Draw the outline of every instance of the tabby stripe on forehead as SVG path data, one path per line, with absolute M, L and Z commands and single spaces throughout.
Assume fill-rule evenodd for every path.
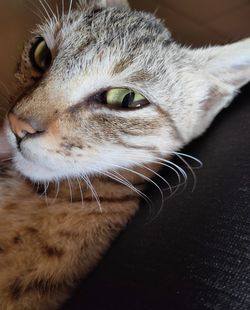
M 120 74 L 118 73 L 120 73 L 127 69 L 127 67 L 133 63 L 133 61 L 132 57 L 127 57 L 122 59 L 117 63 L 116 63 L 114 67 L 113 66 L 112 75 Z
M 131 83 L 146 81 L 149 81 L 155 79 L 155 76 L 147 71 L 145 70 L 139 70 L 128 77 L 127 80 Z

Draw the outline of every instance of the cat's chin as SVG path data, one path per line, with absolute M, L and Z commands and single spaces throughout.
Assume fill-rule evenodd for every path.
M 14 161 L 15 166 L 18 171 L 24 176 L 28 178 L 33 181 L 51 181 L 57 179 L 56 172 L 51 169 L 45 168 L 47 167 L 42 167 L 36 164 L 31 161 L 26 159 L 19 153 L 19 152 L 15 154 Z

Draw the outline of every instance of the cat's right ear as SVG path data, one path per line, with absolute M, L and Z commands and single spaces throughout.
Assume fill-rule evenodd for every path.
M 90 5 L 94 5 L 94 6 L 102 8 L 109 7 L 125 7 L 129 8 L 129 4 L 127 0 L 79 0 L 79 4 L 81 7 L 85 7 Z

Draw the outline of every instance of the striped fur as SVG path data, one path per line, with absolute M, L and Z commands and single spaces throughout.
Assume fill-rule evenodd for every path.
M 0 310 L 29 309 L 57 309 L 70 295 L 77 282 L 92 269 L 137 209 L 140 196 L 145 197 L 143 193 L 143 182 L 153 176 L 163 161 L 205 130 L 219 111 L 231 101 L 238 89 L 250 80 L 250 39 L 226 46 L 192 50 L 175 43 L 163 23 L 150 14 L 130 10 L 125 0 L 81 0 L 77 9 L 52 18 L 36 29 L 24 49 L 17 74 L 17 92 L 13 102 L 12 112 L 20 119 L 30 122 L 35 122 L 38 127 L 46 129 L 44 133 L 36 137 L 23 140 L 19 149 L 7 120 L 5 128 L 14 156 L 13 164 L 0 168 Z M 143 108 L 130 111 L 110 109 L 96 100 L 99 92 L 112 87 L 126 87 L 142 93 L 151 103 Z M 42 75 L 31 68 L 29 54 L 36 37 L 44 37 L 52 53 L 52 64 L 48 71 Z

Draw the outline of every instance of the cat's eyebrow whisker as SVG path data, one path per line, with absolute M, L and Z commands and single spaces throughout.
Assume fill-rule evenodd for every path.
M 49 14 L 47 9 L 43 3 L 42 0 L 38 0 L 42 7 L 44 11 L 48 18 L 48 21 L 51 21 L 51 17 L 50 14 Z M 47 18 L 46 19 L 47 21 Z
M 47 1 L 48 0 L 43 0 L 45 4 L 45 6 L 46 4 L 48 8 L 54 18 L 57 23 L 58 21 L 57 15 L 56 15 Z
M 62 17 L 65 13 L 65 5 L 64 0 L 61 0 L 62 12 Z
M 56 11 L 57 21 L 59 21 L 60 17 L 59 8 L 57 3 L 56 6 Z
M 67 24 L 72 10 L 72 6 L 73 0 L 70 0 L 70 3 L 67 17 Z
M 47 18 L 40 9 L 40 8 L 33 3 L 33 1 L 29 0 L 28 1 L 30 5 L 33 5 L 34 9 L 33 9 L 29 6 L 25 4 L 24 4 L 27 9 L 29 10 L 35 15 L 42 21 L 44 20 L 47 21 Z

